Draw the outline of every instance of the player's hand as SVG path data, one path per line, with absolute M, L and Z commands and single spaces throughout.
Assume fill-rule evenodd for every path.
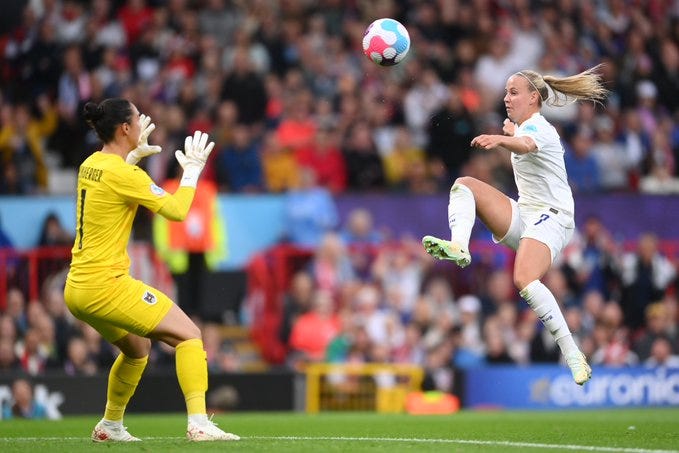
M 181 185 L 190 185 L 195 187 L 197 182 L 198 177 L 203 169 L 214 146 L 214 142 L 208 142 L 209 137 L 207 133 L 196 131 L 193 136 L 187 136 L 185 140 L 184 151 L 176 150 L 175 157 L 184 170 Z
M 514 136 L 516 126 L 514 122 L 513 122 L 508 118 L 506 118 L 503 123 L 503 133 L 508 136 Z
M 150 134 L 155 128 L 155 124 L 151 122 L 151 118 L 141 113 L 140 118 L 140 125 L 141 131 L 137 147 L 128 153 L 126 160 L 127 164 L 135 165 L 144 157 L 154 154 L 160 153 L 162 149 L 160 146 L 148 144 L 148 138 Z
M 489 150 L 499 147 L 503 136 L 497 135 L 492 135 L 484 134 L 476 137 L 471 141 L 471 146 L 487 150 Z

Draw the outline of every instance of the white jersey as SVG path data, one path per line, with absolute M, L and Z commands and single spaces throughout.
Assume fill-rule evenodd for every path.
M 551 207 L 559 212 L 558 218 L 563 225 L 570 228 L 574 227 L 574 201 L 567 177 L 564 160 L 564 150 L 556 129 L 537 111 L 516 129 L 514 136 L 518 137 L 525 136 L 531 137 L 537 146 L 535 151 L 524 154 L 512 153 L 511 159 L 514 175 L 519 197 L 518 202 L 519 207 L 528 210 L 537 210 Z

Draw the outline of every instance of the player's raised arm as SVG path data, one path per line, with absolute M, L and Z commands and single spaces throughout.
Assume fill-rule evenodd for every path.
M 211 152 L 214 147 L 214 142 L 208 142 L 209 137 L 207 133 L 196 131 L 193 136 L 186 136 L 184 150 L 177 150 L 175 153 L 176 158 L 183 169 L 183 173 L 178 190 L 168 200 L 157 213 L 170 220 L 179 221 L 185 218 L 191 206 L 194 196 L 199 176 L 205 166 Z

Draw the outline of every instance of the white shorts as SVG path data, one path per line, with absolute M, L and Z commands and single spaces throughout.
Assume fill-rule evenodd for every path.
M 520 238 L 532 238 L 548 246 L 551 253 L 551 263 L 555 260 L 561 251 L 570 241 L 574 233 L 574 228 L 564 226 L 564 224 L 572 224 L 571 217 L 564 219 L 564 214 L 559 212 L 552 208 L 546 208 L 539 210 L 521 210 L 515 199 L 510 199 L 512 210 L 512 220 L 508 231 L 504 237 L 500 239 L 493 235 L 493 242 L 506 245 L 514 250 L 518 249 Z

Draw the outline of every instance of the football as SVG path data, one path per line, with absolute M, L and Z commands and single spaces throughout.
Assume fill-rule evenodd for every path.
M 402 61 L 409 51 L 410 45 L 410 39 L 409 34 L 405 27 L 398 21 L 390 18 L 382 18 L 374 21 L 366 29 L 362 43 L 364 53 L 370 60 L 379 65 L 384 66 L 392 66 Z

